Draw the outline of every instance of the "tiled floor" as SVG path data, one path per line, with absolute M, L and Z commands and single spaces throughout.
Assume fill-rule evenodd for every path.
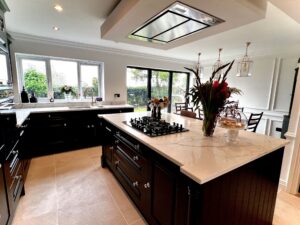
M 30 168 L 25 186 L 26 195 L 21 197 L 13 223 L 13 225 L 139 225 L 146 224 L 131 201 L 129 201 L 126 195 L 107 169 L 103 169 L 99 166 L 100 158 L 100 147 L 96 147 L 77 151 L 64 153 L 43 157 L 33 159 L 31 163 Z
M 86 149 L 32 159 L 29 172 L 25 186 L 26 190 L 26 195 L 21 198 L 18 206 L 13 225 L 141 225 L 146 224 L 137 210 L 112 175 L 107 169 L 103 169 L 99 166 L 100 154 L 100 147 Z M 274 221 L 274 225 L 300 225 L 300 198 L 288 194 L 284 192 L 279 192 L 275 212 Z

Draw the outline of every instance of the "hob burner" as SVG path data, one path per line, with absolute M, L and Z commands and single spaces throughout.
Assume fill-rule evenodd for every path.
M 143 116 L 145 117 L 137 118 L 131 118 L 130 121 L 124 121 L 124 123 L 151 137 L 153 137 L 171 134 L 183 132 L 185 132 L 189 130 L 185 128 L 183 128 L 182 124 L 177 123 L 173 122 L 172 124 L 167 122 L 164 120 L 160 120 L 147 116 Z

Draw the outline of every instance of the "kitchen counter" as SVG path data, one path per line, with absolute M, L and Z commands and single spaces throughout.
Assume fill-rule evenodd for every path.
M 182 125 L 190 131 L 174 134 L 155 137 L 150 137 L 138 131 L 123 123 L 123 121 L 129 121 L 130 119 L 147 115 L 147 113 L 125 113 L 121 114 L 98 115 L 121 130 L 127 133 L 156 152 L 180 167 L 181 172 L 199 184 L 203 184 L 257 159 L 281 148 L 288 144 L 287 140 L 272 137 L 246 131 L 239 131 L 238 143 L 232 144 L 226 143 L 224 136 L 227 131 L 222 128 L 216 127 L 215 132 L 213 137 L 204 137 L 201 130 L 202 125 L 202 121 L 173 114 L 163 114 L 162 118 L 169 122 L 176 122 Z
M 119 105 L 111 105 L 91 106 L 76 106 L 56 107 L 47 107 L 35 108 L 37 107 L 31 108 L 23 108 L 7 110 L 2 110 L 1 109 L 0 114 L 8 114 L 15 113 L 16 115 L 17 122 L 16 126 L 21 126 L 22 124 L 28 116 L 32 113 L 37 113 L 58 112 L 78 111 L 97 110 L 105 110 L 109 109 L 128 108 L 133 108 L 133 106 L 126 104 L 121 104 Z

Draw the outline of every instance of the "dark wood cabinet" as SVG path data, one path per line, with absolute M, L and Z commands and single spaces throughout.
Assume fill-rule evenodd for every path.
M 109 168 L 141 212 L 149 224 L 154 225 L 229 225 L 237 224 L 250 225 L 270 225 L 272 222 L 278 186 L 281 165 L 283 154 L 283 148 L 279 149 L 201 185 L 190 178 L 181 173 L 179 167 L 142 143 L 137 140 L 132 136 L 120 130 L 109 122 L 104 121 L 106 142 L 102 145 L 102 166 Z
M 26 139 L 29 144 L 30 156 L 33 157 L 51 154 L 71 150 L 100 145 L 105 138 L 101 121 L 98 116 L 100 114 L 132 112 L 134 108 L 119 108 L 115 109 L 88 110 L 74 111 L 55 112 L 35 113 L 31 113 L 30 118 L 30 122 L 28 127 L 29 131 L 29 135 Z
M 105 133 L 106 141 L 102 147 L 103 152 L 102 157 L 102 167 L 108 166 L 118 180 L 122 185 L 149 223 L 155 225 L 174 225 L 177 217 L 182 221 L 186 220 L 186 216 L 181 214 L 186 213 L 182 208 L 187 209 L 184 204 L 188 204 L 188 189 L 182 182 L 179 186 L 179 167 L 171 163 L 162 157 L 158 155 L 150 149 L 127 134 L 119 130 L 115 127 L 108 123 L 104 122 Z M 180 204 L 176 203 L 180 197 Z M 179 225 L 185 225 L 183 223 Z
M 0 164 L 0 225 L 6 225 L 9 219 L 9 210 L 7 197 L 5 184 L 3 166 L 4 168 L 3 160 L 2 156 L 3 157 L 2 153 L 3 149 L 3 145 L 1 146 L 0 147 L 0 155 L 1 159 Z

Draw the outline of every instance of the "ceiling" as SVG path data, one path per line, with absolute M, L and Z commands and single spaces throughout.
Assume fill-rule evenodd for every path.
M 243 56 L 245 49 L 245 42 L 252 41 L 249 52 L 253 56 L 288 51 L 300 52 L 300 18 L 295 8 L 300 6 L 300 0 L 269 0 L 274 4 L 263 4 L 264 0 L 213 0 L 207 1 L 201 0 L 185 0 L 181 1 L 210 13 L 228 21 L 223 25 L 209 28 L 207 33 L 201 32 L 178 40 L 167 46 L 158 46 L 146 43 L 140 43 L 127 39 L 127 35 L 135 28 L 143 23 L 173 2 L 172 0 L 153 0 L 149 1 L 141 0 L 92 0 L 29 0 L 25 1 L 15 0 L 5 0 L 11 11 L 6 13 L 6 20 L 7 30 L 13 35 L 22 34 L 99 46 L 161 56 L 187 60 L 196 60 L 198 52 L 202 52 L 202 60 L 216 59 L 218 48 L 223 47 L 222 57 L 235 56 Z M 53 8 L 57 3 L 63 6 L 64 10 L 60 13 Z M 52 26 L 58 26 L 60 31 L 53 31 Z

